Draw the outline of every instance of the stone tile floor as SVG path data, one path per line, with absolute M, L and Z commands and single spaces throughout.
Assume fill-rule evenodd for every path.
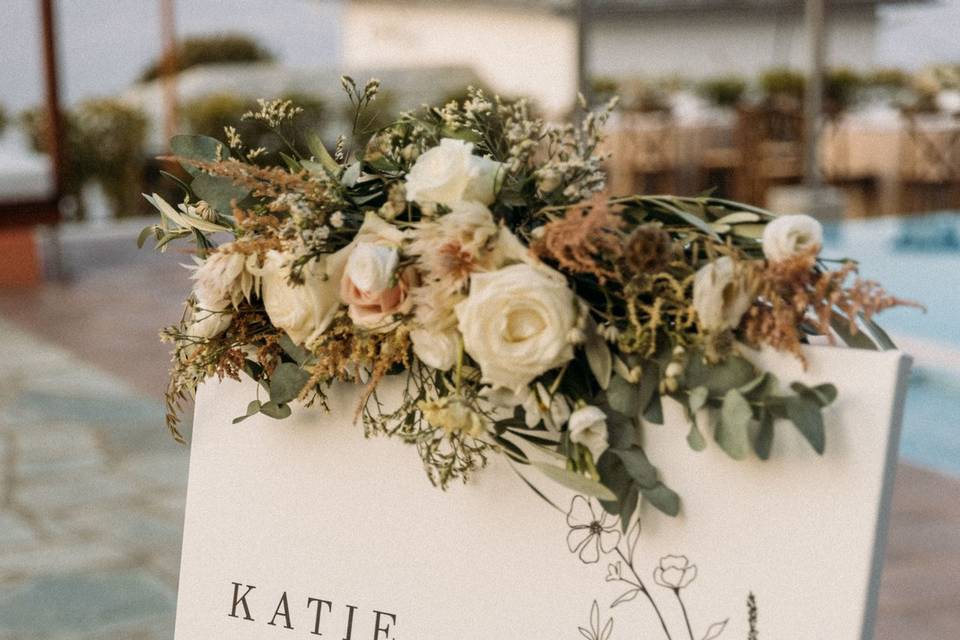
M 104 232 L 64 234 L 63 255 L 71 279 L 26 291 L 0 291 L 0 640 L 170 640 L 172 634 L 188 451 L 172 442 L 163 427 L 161 399 L 167 359 L 165 347 L 156 340 L 157 327 L 175 320 L 189 280 L 176 255 L 156 256 L 133 249 L 137 223 Z M 900 464 L 897 478 L 876 640 L 950 640 L 960 635 L 960 480 Z

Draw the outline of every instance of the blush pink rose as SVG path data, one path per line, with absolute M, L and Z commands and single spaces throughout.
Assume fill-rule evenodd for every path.
M 356 325 L 372 331 L 389 329 L 396 316 L 409 313 L 413 302 L 409 294 L 410 290 L 416 283 L 416 272 L 411 268 L 407 268 L 401 273 L 395 286 L 376 291 L 369 291 L 359 288 L 346 272 L 341 280 L 340 295 L 343 303 L 347 305 L 349 316 Z

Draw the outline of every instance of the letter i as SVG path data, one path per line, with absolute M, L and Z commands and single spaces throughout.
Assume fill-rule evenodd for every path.
M 354 617 L 354 614 L 358 607 L 351 605 L 347 605 L 348 610 L 349 608 L 348 620 L 347 624 L 346 635 L 342 640 L 352 640 L 352 629 Z

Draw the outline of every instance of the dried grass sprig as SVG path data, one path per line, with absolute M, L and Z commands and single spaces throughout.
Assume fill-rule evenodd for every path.
M 624 223 L 620 215 L 612 210 L 605 198 L 598 196 L 591 201 L 568 208 L 564 216 L 548 223 L 542 227 L 542 235 L 532 243 L 531 252 L 541 258 L 553 259 L 561 269 L 571 273 L 592 274 L 602 285 L 608 280 L 618 281 L 622 278 L 615 267 L 623 253 L 624 246 L 620 231 Z

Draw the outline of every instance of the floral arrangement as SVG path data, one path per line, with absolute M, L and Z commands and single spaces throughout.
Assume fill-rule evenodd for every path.
M 666 514 L 678 514 L 680 497 L 665 485 L 642 445 L 641 425 L 662 422 L 664 400 L 679 402 L 689 419 L 688 444 L 700 451 L 711 439 L 734 459 L 770 456 L 775 420 L 787 419 L 820 454 L 827 443 L 822 412 L 838 393 L 829 383 L 781 388 L 773 374 L 751 363 L 749 348 L 770 347 L 804 357 L 801 345 L 818 340 L 881 348 L 892 346 L 870 316 L 901 301 L 856 276 L 856 264 L 821 260 L 821 226 L 809 216 L 776 216 L 754 207 L 709 197 L 604 196 L 602 128 L 613 106 L 583 114 L 578 124 L 546 124 L 524 100 L 509 102 L 471 89 L 466 100 L 404 114 L 387 128 L 364 132 L 379 86 L 375 80 L 361 87 L 345 76 L 342 82 L 355 110 L 354 131 L 339 140 L 331 154 L 316 135 L 296 136 L 297 107 L 288 101 L 260 101 L 260 109 L 245 116 L 276 134 L 285 148 L 282 166 L 270 166 L 229 127 L 223 143 L 203 136 L 179 136 L 171 142 L 175 158 L 190 176 L 178 207 L 155 195 L 146 197 L 161 214 L 160 224 L 144 230 L 140 242 L 154 235 L 160 250 L 181 239 L 195 243 L 194 285 L 181 322 L 161 334 L 174 345 L 167 422 L 177 439 L 178 410 L 206 378 L 251 376 L 261 391 L 236 421 L 260 413 L 279 419 L 290 415 L 293 401 L 323 405 L 337 383 L 356 383 L 365 389 L 356 412 L 367 433 L 397 437 L 418 447 L 430 480 L 441 487 L 466 479 L 494 454 L 537 470 L 582 495 L 594 498 L 627 528 L 641 498 Z M 403 393 L 398 405 L 378 398 L 378 387 L 386 378 L 401 378 Z

